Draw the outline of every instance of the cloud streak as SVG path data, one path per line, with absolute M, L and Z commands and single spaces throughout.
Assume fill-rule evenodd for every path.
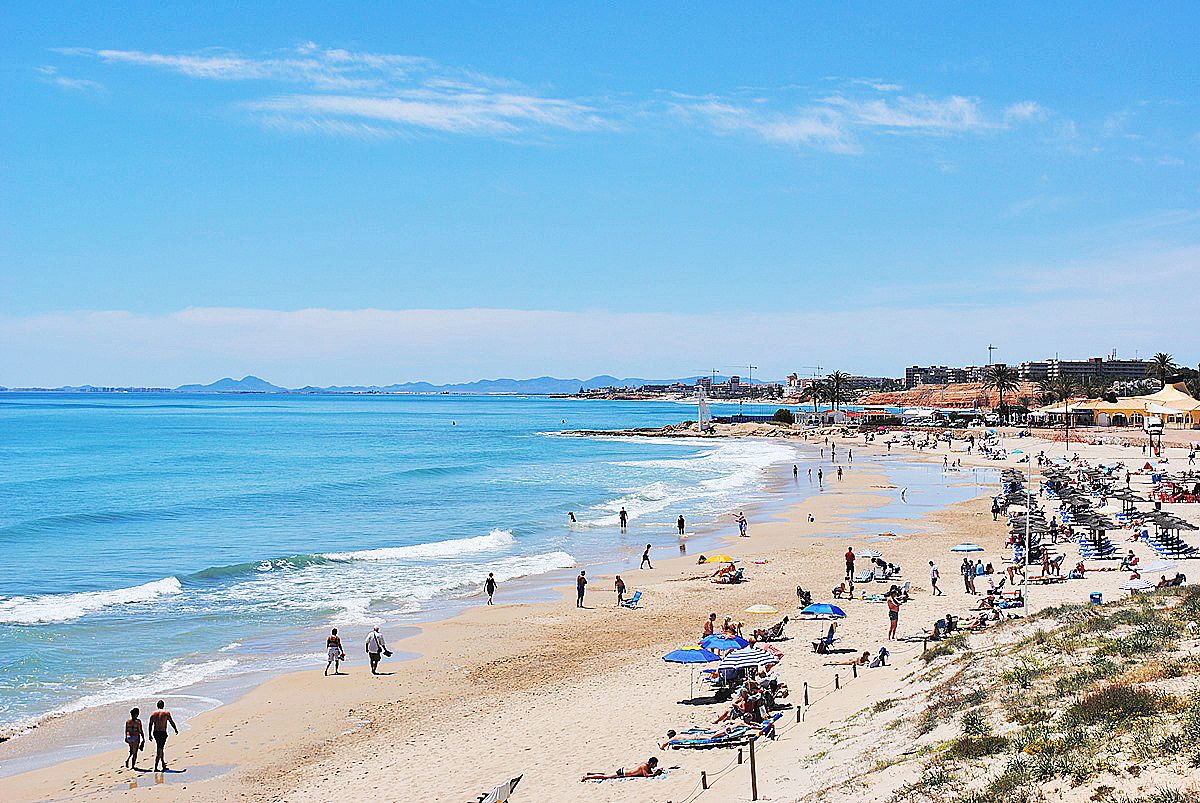
M 768 143 L 807 147 L 841 154 L 855 154 L 864 151 L 863 140 L 870 135 L 923 136 L 952 136 L 1003 130 L 1041 118 L 1044 113 L 1037 103 L 1028 101 L 1012 104 L 998 114 L 988 114 L 979 98 L 956 95 L 933 97 L 922 94 L 894 96 L 900 85 L 868 83 L 870 87 L 885 96 L 858 97 L 845 93 L 829 95 L 787 111 L 780 111 L 764 98 L 736 99 L 713 96 L 700 98 L 676 97 L 669 106 L 675 115 L 706 126 L 721 134 L 747 134 Z M 864 85 L 863 81 L 852 81 L 853 85 Z
M 236 107 L 266 127 L 341 136 L 378 137 L 446 134 L 513 139 L 543 137 L 547 134 L 626 129 L 639 122 L 667 119 L 724 136 L 739 136 L 767 143 L 841 154 L 860 154 L 869 135 L 950 136 L 997 131 L 1042 119 L 1046 112 L 1034 101 L 1015 102 L 998 111 L 989 111 L 979 98 L 962 95 L 935 96 L 906 92 L 900 83 L 870 79 L 841 80 L 841 89 L 831 94 L 828 88 L 789 107 L 783 98 L 802 89 L 785 86 L 756 97 L 671 94 L 667 103 L 627 98 L 622 104 L 544 94 L 511 80 L 440 64 L 422 56 L 354 51 L 307 44 L 254 57 L 217 48 L 194 53 L 158 53 L 140 50 L 61 48 L 57 52 L 65 57 L 90 60 L 110 67 L 162 71 L 196 81 L 253 84 L 267 90 L 236 103 Z
M 574 99 L 543 96 L 508 80 L 466 70 L 445 67 L 425 57 L 321 48 L 311 42 L 280 54 L 256 58 L 225 51 L 210 51 L 194 54 L 164 54 L 133 50 L 60 48 L 61 55 L 93 59 L 109 66 L 126 66 L 164 71 L 196 80 L 266 84 L 280 89 L 295 87 L 295 91 L 283 91 L 241 102 L 238 106 L 266 126 L 338 135 L 380 137 L 421 132 L 510 137 L 553 130 L 576 132 L 612 127 L 614 123 L 595 107 Z

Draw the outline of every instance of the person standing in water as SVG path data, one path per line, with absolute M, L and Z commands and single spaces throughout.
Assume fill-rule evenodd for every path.
M 484 589 L 487 596 L 487 605 L 493 605 L 493 598 L 497 585 L 493 573 L 489 573 L 484 585 Z
M 168 725 L 173 729 L 178 736 L 179 730 L 170 712 L 165 709 L 165 702 L 160 699 L 157 703 L 157 709 L 149 718 L 150 731 L 156 746 L 156 753 L 153 770 L 158 771 L 160 765 L 163 772 L 168 770 L 165 759 L 165 745 L 168 738 Z
M 640 568 L 648 568 L 653 569 L 650 559 L 651 544 L 647 544 L 642 557 Z
M 331 634 L 327 639 L 327 665 L 325 669 L 325 675 L 328 676 L 330 665 L 334 668 L 334 675 L 342 674 L 339 671 L 341 661 L 345 659 L 344 652 L 337 628 L 333 628 Z
M 679 535 L 682 536 L 685 534 L 685 520 L 684 515 L 680 514 L 677 520 L 677 526 Z
M 622 506 L 619 512 L 619 525 L 622 530 L 627 529 L 628 519 L 628 515 L 626 509 Z
M 793 475 L 794 479 L 798 479 L 798 466 L 794 464 L 793 467 Z
M 124 766 L 135 770 L 138 751 L 145 748 L 144 732 L 140 717 L 140 709 L 136 707 L 130 710 L 130 715 L 125 724 L 125 735 L 124 740 L 128 747 L 129 754 L 125 761 Z

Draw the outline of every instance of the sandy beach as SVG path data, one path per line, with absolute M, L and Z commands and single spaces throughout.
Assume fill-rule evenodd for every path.
M 771 522 L 751 522 L 750 538 L 731 537 L 725 547 L 744 562 L 749 583 L 717 586 L 693 555 L 656 559 L 654 570 L 622 570 L 630 591 L 642 590 L 645 603 L 638 611 L 617 608 L 611 574 L 591 577 L 586 609 L 576 609 L 569 586 L 555 603 L 515 604 L 480 605 L 391 646 L 420 657 L 385 662 L 382 677 L 370 676 L 359 644 L 366 633 L 347 632 L 348 674 L 325 678 L 319 668 L 271 679 L 234 702 L 192 718 L 167 746 L 173 765 L 188 772 L 159 775 L 122 770 L 123 749 L 91 756 L 3 779 L 4 800 L 104 800 L 146 795 L 194 800 L 323 800 L 346 796 L 393 800 L 464 801 L 513 776 L 524 775 L 514 801 L 680 801 L 696 799 L 703 770 L 713 786 L 700 800 L 751 800 L 749 772 L 730 751 L 659 751 L 666 731 L 710 724 L 723 707 L 681 704 L 689 690 L 689 669 L 662 663 L 661 654 L 696 639 L 709 612 L 742 620 L 748 631 L 791 614 L 780 677 L 791 686 L 790 703 L 800 706 L 808 682 L 811 707 L 784 710 L 778 740 L 759 745 L 760 799 L 799 800 L 827 785 L 817 733 L 919 682 L 921 640 L 895 642 L 889 667 L 854 672 L 847 666 L 825 665 L 885 644 L 886 606 L 857 600 L 842 602 L 849 616 L 839 624 L 841 655 L 817 655 L 808 647 L 828 623 L 796 619 L 795 587 L 801 584 L 822 602 L 842 576 L 845 547 L 880 549 L 889 561 L 901 564 L 914 596 L 901 610 L 899 636 L 918 636 L 947 611 L 963 613 L 976 599 L 965 593 L 950 546 L 966 540 L 984 545 L 983 560 L 1002 566 L 1005 523 L 994 522 L 988 508 L 998 485 L 981 483 L 977 497 L 912 519 L 858 519 L 889 504 L 887 460 L 941 463 L 944 455 L 899 448 L 879 463 L 845 463 L 840 482 L 825 460 L 825 490 Z M 1033 608 L 1083 602 L 1093 590 L 1117 597 L 1120 572 L 1033 590 Z M 582 773 L 638 764 L 653 754 L 668 770 L 660 779 L 580 783 Z M 865 744 L 837 749 L 836 772 L 844 776 L 868 771 L 878 760 Z M 1016 466 L 1015 457 L 999 462 L 955 451 L 965 468 L 947 475 L 951 482 L 975 483 L 972 467 Z M 855 799 L 883 800 L 905 779 L 900 768 L 882 774 Z M 27 737 L 49 745 L 69 739 L 72 716 L 47 723 Z M 1071 445 L 1087 459 L 1137 458 L 1134 447 Z M 1022 451 L 1062 454 L 1063 444 L 1021 438 Z M 945 597 L 929 594 L 928 560 L 939 562 Z M 857 455 L 883 454 L 883 446 L 845 437 Z M 779 607 L 779 616 L 757 616 L 743 611 L 758 602 Z M 777 484 L 785 503 L 791 476 Z

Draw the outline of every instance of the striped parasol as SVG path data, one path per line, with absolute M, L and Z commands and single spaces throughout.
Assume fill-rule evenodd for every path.
M 731 651 L 725 656 L 717 667 L 718 671 L 764 666 L 779 663 L 781 659 L 768 651 L 755 647 L 745 647 Z

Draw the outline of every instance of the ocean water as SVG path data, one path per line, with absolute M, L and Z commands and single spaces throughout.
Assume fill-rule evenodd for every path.
M 676 404 L 461 396 L 286 396 L 147 394 L 1 394 L 0 404 L 0 729 L 14 730 L 43 716 L 167 692 L 236 673 L 318 665 L 327 626 L 345 627 L 349 646 L 372 624 L 428 618 L 477 593 L 487 571 L 505 585 L 614 559 L 652 541 L 664 552 L 676 545 L 674 519 L 682 512 L 692 526 L 711 521 L 761 497 L 769 467 L 798 459 L 795 446 L 767 441 L 582 438 L 555 434 L 563 430 L 653 426 L 679 421 L 692 413 Z M 624 505 L 634 526 L 620 534 L 616 514 Z M 575 512 L 579 524 L 567 526 L 567 511 Z

